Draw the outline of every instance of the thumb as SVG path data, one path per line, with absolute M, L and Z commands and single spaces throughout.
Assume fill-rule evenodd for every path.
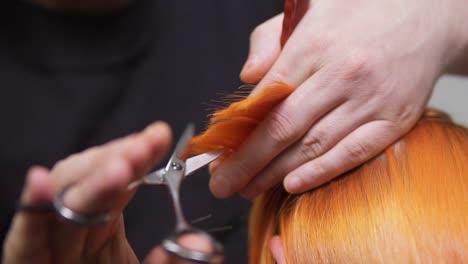
M 240 75 L 241 80 L 246 83 L 258 83 L 270 69 L 280 54 L 281 49 L 281 45 L 280 41 L 282 29 L 283 13 L 270 19 L 257 27 L 252 33 L 250 37 L 250 51 L 247 60 L 242 69 Z
M 23 263 L 42 263 L 48 259 L 47 241 L 49 214 L 38 212 L 26 212 L 18 211 L 13 220 L 12 225 L 8 233 L 4 247 L 5 257 L 2 263 L 12 263 L 16 264 Z M 22 204 L 40 204 L 52 201 L 54 187 L 53 182 L 47 169 L 42 167 L 32 167 L 29 171 L 27 177 L 21 200 Z

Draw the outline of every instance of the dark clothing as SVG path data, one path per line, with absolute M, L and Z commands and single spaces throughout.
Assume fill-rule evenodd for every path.
M 281 11 L 283 1 L 259 0 L 184 0 L 137 0 L 127 9 L 116 14 L 100 16 L 87 16 L 56 13 L 16 0 L 6 0 L 0 10 L 0 119 L 2 123 L 0 131 L 0 166 L 2 170 L 0 200 L 0 236 L 3 241 L 14 212 L 14 206 L 19 196 L 27 169 L 36 164 L 51 167 L 56 161 L 81 150 L 139 130 L 155 120 L 166 120 L 172 127 L 176 139 L 188 121 L 195 122 L 200 132 L 206 123 L 209 105 L 203 104 L 219 97 L 219 92 L 233 92 L 240 84 L 238 74 L 248 52 L 248 36 L 255 26 Z M 215 233 L 226 247 L 228 263 L 246 263 L 246 226 L 249 203 L 238 197 L 217 201 L 209 192 L 207 170 L 189 177 L 182 186 L 182 204 L 188 220 L 212 214 L 211 218 L 196 225 L 205 229 L 232 226 L 232 230 Z M 174 226 L 173 213 L 168 194 L 163 187 L 145 187 L 140 190 L 125 212 L 125 220 L 128 239 L 141 260 Z

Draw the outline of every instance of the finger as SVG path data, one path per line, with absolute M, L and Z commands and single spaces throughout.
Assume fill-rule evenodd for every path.
M 282 14 L 274 17 L 257 27 L 252 33 L 250 39 L 250 48 L 248 57 L 246 62 L 244 65 L 240 75 L 241 80 L 246 83 L 256 83 L 260 81 L 271 67 L 279 55 L 281 50 L 280 41 L 283 16 Z
M 48 226 L 49 214 L 40 213 L 20 212 L 14 216 L 10 230 L 7 236 L 4 249 L 5 255 L 2 263 L 13 263 L 17 264 L 28 263 L 46 263 L 50 256 L 48 254 Z M 48 202 L 52 200 L 54 190 L 53 181 L 49 174 L 48 170 L 42 167 L 32 167 L 29 171 L 26 180 L 26 184 L 21 198 L 22 203 L 31 205 Z
M 214 249 L 212 243 L 208 238 L 201 235 L 195 234 L 188 234 L 180 237 L 177 242 L 183 247 L 189 250 L 209 254 L 213 253 Z
M 143 132 L 137 133 L 121 138 L 113 140 L 103 145 L 90 148 L 82 152 L 74 154 L 59 162 L 54 167 L 52 171 L 59 187 L 73 183 L 88 177 L 105 163 L 109 158 L 114 156 L 123 155 L 135 168 L 136 175 L 140 175 L 153 166 L 156 161 L 162 158 L 158 153 L 164 154 L 170 145 L 170 128 L 163 122 L 158 121 L 146 128 Z M 148 157 L 152 157 L 152 160 L 148 160 Z
M 143 260 L 142 264 L 170 264 L 172 260 L 170 259 L 174 257 L 166 251 L 160 246 L 158 246 L 149 253 L 147 257 Z
M 328 151 L 347 135 L 363 124 L 369 117 L 368 111 L 362 111 L 354 102 L 348 101 L 328 113 L 312 126 L 305 136 L 283 152 L 271 162 L 242 190 L 241 195 L 245 198 L 249 199 L 270 188 L 282 181 L 287 174 L 303 164 L 320 156 Z
M 218 167 L 222 162 L 220 159 L 216 159 L 218 160 L 215 160 L 209 164 L 209 167 L 208 165 L 210 175 L 214 174 L 214 173 Z
M 121 153 L 123 149 L 132 145 L 137 134 L 133 134 L 122 138 L 115 139 L 103 145 L 92 147 L 81 152 L 72 155 L 58 162 L 52 169 L 52 175 L 55 179 L 56 185 L 59 189 L 72 183 L 78 182 L 90 176 L 91 173 L 103 165 L 109 157 L 117 153 Z
M 149 255 L 147 256 L 143 262 L 143 264 L 189 264 L 200 263 L 198 262 L 183 259 L 173 254 L 171 254 L 166 251 L 161 247 L 160 246 L 155 249 L 151 251 Z
M 170 131 L 167 125 L 163 123 L 157 123 L 142 132 L 123 139 L 117 140 L 96 148 L 90 154 L 86 152 L 62 163 L 59 171 L 62 175 L 55 175 L 56 178 L 65 178 L 61 181 L 62 185 L 58 189 L 74 184 L 67 192 L 63 198 L 64 205 L 72 210 L 82 214 L 91 214 L 107 212 L 112 212 L 114 217 L 120 214 L 134 192 L 128 192 L 127 187 L 130 182 L 141 177 L 143 171 L 153 165 L 155 160 L 162 158 L 170 146 Z M 96 235 L 90 238 L 86 236 L 87 228 L 67 222 L 58 222 L 54 228 L 52 241 L 64 241 L 55 244 L 53 249 L 58 259 L 62 261 L 77 258 L 83 250 L 101 248 L 105 242 L 102 237 L 107 237 L 114 233 L 122 233 L 121 218 L 116 217 L 115 220 L 92 229 Z M 86 169 L 76 170 L 82 175 L 73 175 L 76 166 L 82 164 L 93 164 Z M 92 161 L 74 163 L 78 158 L 83 160 L 92 159 Z M 80 181 L 70 181 L 74 178 Z M 86 252 L 87 255 L 94 252 Z
M 295 28 L 309 8 L 310 4 L 310 0 L 286 0 L 284 8 L 284 17 L 282 34 L 281 39 L 281 44 L 284 45 Z
M 168 152 L 171 146 L 172 139 L 171 136 L 171 130 L 167 123 L 158 121 L 146 128 L 140 141 L 128 147 L 126 155 L 135 166 L 135 175 L 139 178 L 160 162 Z
M 294 193 L 298 193 L 306 191 L 316 187 L 353 168 L 363 163 L 376 155 L 398 138 L 401 133 L 393 122 L 385 120 L 376 120 L 361 126 L 347 136 L 328 152 L 318 158 L 308 162 L 288 174 L 284 181 L 285 189 L 289 192 Z
M 194 234 L 188 234 L 179 238 L 178 241 L 179 245 L 189 250 L 208 254 L 212 253 L 214 249 L 210 240 L 200 235 Z M 145 259 L 143 264 L 179 264 L 190 264 L 195 262 L 183 259 L 179 257 L 169 253 L 159 246 L 150 252 L 150 253 Z
M 312 75 L 320 69 L 325 53 L 325 48 L 329 45 L 326 41 L 325 37 L 316 35 L 316 32 L 320 32 L 316 27 L 312 20 L 314 14 L 309 10 L 305 15 L 303 19 L 298 25 L 284 46 L 279 56 L 271 68 L 253 91 L 252 94 L 256 94 L 270 84 L 278 81 L 286 83 L 294 87 L 298 87 L 308 79 Z
M 333 91 L 325 88 L 325 81 L 330 82 L 329 73 L 324 70 L 313 76 L 287 98 L 266 117 L 254 130 L 240 147 L 229 157 L 222 163 L 218 167 L 212 176 L 210 182 L 210 188 L 214 195 L 220 198 L 225 198 L 244 188 L 249 181 L 272 160 L 281 152 L 302 137 L 311 126 L 314 123 L 322 116 L 342 103 L 344 99 L 339 96 L 334 95 Z
M 107 146 L 111 151 L 104 149 L 99 158 L 101 164 L 96 168 L 92 168 L 87 177 L 79 182 L 68 191 L 64 198 L 64 203 L 73 210 L 84 213 L 93 213 L 115 209 L 121 209 L 125 204 L 126 199 L 128 196 L 127 187 L 133 181 L 141 178 L 146 171 L 153 166 L 156 161 L 163 158 L 170 146 L 170 131 L 167 125 L 161 122 L 157 122 L 140 133 L 122 142 L 115 142 L 115 146 Z

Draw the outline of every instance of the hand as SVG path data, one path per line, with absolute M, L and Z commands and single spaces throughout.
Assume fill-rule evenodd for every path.
M 197 234 L 190 234 L 182 236 L 178 239 L 178 243 L 183 247 L 187 249 L 208 254 L 213 253 L 214 248 L 211 242 L 207 239 L 201 235 Z M 194 262 L 182 259 L 174 255 L 168 253 L 161 247 L 157 247 L 147 256 L 143 264 L 189 264 Z
M 297 193 L 311 189 L 328 181 L 373 157 L 410 129 L 420 116 L 431 94 L 435 82 L 451 63 L 461 55 L 468 42 L 465 19 L 468 5 L 466 0 L 441 1 L 437 0 L 353 0 L 349 1 L 329 0 L 314 0 L 281 51 L 279 42 L 282 16 L 278 16 L 258 27 L 251 36 L 251 48 L 249 57 L 241 73 L 244 82 L 259 83 L 252 93 L 256 93 L 274 81 L 281 81 L 297 87 L 296 91 L 274 110 L 254 131 L 240 148 L 214 170 L 210 185 L 215 196 L 223 198 L 239 192 L 245 197 L 250 198 L 282 181 L 287 191 Z
M 170 146 L 170 130 L 166 124 L 157 122 L 140 133 L 116 140 L 102 146 L 92 148 L 81 153 L 73 155 L 66 159 L 57 163 L 51 171 L 41 167 L 33 167 L 29 171 L 22 197 L 22 202 L 28 204 L 35 204 L 51 201 L 57 190 L 74 183 L 64 197 L 64 204 L 71 209 L 81 213 L 94 213 L 104 211 L 112 211 L 115 216 L 109 223 L 92 227 L 84 227 L 68 222 L 60 220 L 53 214 L 19 211 L 15 216 L 4 246 L 5 255 L 2 263 L 8 264 L 37 263 L 139 263 L 125 236 L 122 211 L 133 195 L 135 191 L 128 191 L 127 187 L 129 183 L 142 177 L 157 162 L 161 160 Z

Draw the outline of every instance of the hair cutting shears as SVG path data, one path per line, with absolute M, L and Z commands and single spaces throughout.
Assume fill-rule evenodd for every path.
M 221 150 L 206 153 L 196 156 L 190 158 L 185 161 L 181 160 L 181 155 L 191 139 L 194 135 L 194 126 L 189 124 L 180 138 L 171 157 L 166 166 L 147 175 L 140 181 L 132 183 L 128 188 L 133 188 L 138 185 L 143 184 L 165 184 L 169 191 L 173 201 L 176 218 L 176 223 L 175 232 L 162 241 L 162 245 L 165 250 L 182 258 L 198 262 L 213 263 L 221 263 L 223 260 L 223 247 L 215 238 L 205 231 L 191 227 L 185 219 L 180 205 L 179 196 L 179 188 L 182 181 L 186 176 L 190 174 L 213 161 L 222 155 L 225 151 Z M 211 243 L 211 253 L 207 253 L 191 250 L 181 246 L 178 242 L 179 239 L 188 234 L 194 234 L 201 235 Z
M 174 232 L 162 241 L 162 245 L 165 250 L 181 258 L 201 263 L 221 263 L 223 260 L 223 246 L 209 233 L 191 226 L 186 221 L 182 211 L 179 199 L 179 187 L 184 178 L 220 157 L 225 152 L 221 150 L 209 152 L 183 160 L 181 155 L 194 135 L 194 124 L 189 124 L 185 130 L 177 143 L 174 151 L 165 167 L 154 171 L 148 174 L 141 179 L 130 184 L 127 189 L 131 190 L 140 185 L 165 185 L 168 189 L 174 205 L 176 220 L 176 224 Z M 18 209 L 28 211 L 39 211 L 52 210 L 62 217 L 77 224 L 86 226 L 106 223 L 112 219 L 113 215 L 109 212 L 105 212 L 94 214 L 85 214 L 74 211 L 67 207 L 63 203 L 63 198 L 65 194 L 74 184 L 71 184 L 59 191 L 51 204 L 34 205 L 20 204 Z M 194 251 L 180 245 L 178 239 L 190 234 L 200 235 L 211 243 L 211 249 L 210 253 Z

